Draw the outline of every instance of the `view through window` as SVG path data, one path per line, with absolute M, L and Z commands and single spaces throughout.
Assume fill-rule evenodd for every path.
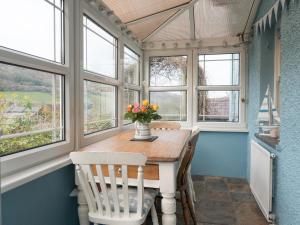
M 63 63 L 64 59 L 64 44 L 64 31 L 63 33 L 64 25 L 64 2 L 61 0 L 50 1 L 42 0 L 16 0 L 12 1 L 1 1 L 0 14 L 0 25 L 1 29 L 0 40 L 0 46 L 8 48 L 53 61 L 60 63 Z
M 116 86 L 108 85 L 96 82 L 85 80 L 84 83 L 84 133 L 88 134 L 112 128 L 117 126 L 117 121 L 116 100 Z
M 239 117 L 240 81 L 240 54 L 220 54 L 210 55 L 199 55 L 198 80 L 198 121 L 215 122 L 239 122 Z
M 63 91 L 64 81 L 64 77 L 61 75 L 25 68 L 23 67 L 0 63 L 0 139 L 0 155 L 5 155 L 32 148 L 64 140 L 64 95 Z
M 117 58 L 117 39 L 107 32 L 97 24 L 86 16 L 83 16 L 83 42 L 84 52 L 83 56 L 84 60 L 84 70 L 92 72 L 103 76 L 107 76 L 113 78 L 117 78 L 117 68 L 116 64 Z
M 172 120 L 187 121 L 187 91 L 169 90 L 169 88 L 177 89 L 184 86 L 187 87 L 187 64 L 188 56 L 162 56 L 158 57 L 149 57 L 149 80 L 150 90 L 149 94 L 150 102 L 160 105 L 159 113 L 162 117 L 162 120 Z M 154 88 L 159 88 L 159 92 L 157 89 Z
M 124 79 L 125 83 L 124 94 L 124 98 L 123 102 L 124 106 L 123 117 L 127 110 L 127 106 L 130 104 L 138 103 L 140 100 L 140 89 L 139 91 L 140 83 L 140 56 L 137 54 L 132 50 L 126 46 L 124 48 Z M 126 125 L 131 123 L 131 120 L 128 120 L 124 119 L 123 124 Z

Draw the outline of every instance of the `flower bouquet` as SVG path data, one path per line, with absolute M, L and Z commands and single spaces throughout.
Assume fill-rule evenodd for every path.
M 160 107 L 156 104 L 150 104 L 148 100 L 143 100 L 141 105 L 138 103 L 136 103 L 128 105 L 127 109 L 127 113 L 125 115 L 125 119 L 130 119 L 135 125 L 136 130 L 134 138 L 137 139 L 147 139 L 151 138 L 151 132 L 150 127 L 149 125 L 152 120 L 157 120 L 161 119 L 161 117 L 157 112 L 158 108 Z

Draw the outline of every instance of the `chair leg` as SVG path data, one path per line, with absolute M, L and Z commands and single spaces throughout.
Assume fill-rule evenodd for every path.
M 158 220 L 156 209 L 154 204 L 151 208 L 151 213 L 152 221 L 153 225 L 159 225 Z
M 195 192 L 192 178 L 191 173 L 191 165 L 188 169 L 187 174 L 188 183 L 190 195 L 192 198 L 193 202 L 196 202 L 197 198 L 196 200 L 196 196 Z
M 189 194 L 190 193 L 187 193 L 189 191 L 186 191 L 187 201 L 190 214 L 192 218 L 194 225 L 197 225 L 196 217 L 194 207 L 193 201 Z
M 189 210 L 187 202 L 187 198 L 186 194 L 184 190 L 181 190 L 180 192 L 181 202 L 183 210 L 183 214 L 184 220 L 185 225 L 189 225 Z

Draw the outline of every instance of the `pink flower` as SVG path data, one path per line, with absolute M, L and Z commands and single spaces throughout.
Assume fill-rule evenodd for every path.
M 132 111 L 133 113 L 137 113 L 141 111 L 140 110 L 137 106 L 137 108 L 133 108 Z
M 139 108 L 139 103 L 134 103 L 133 107 L 135 108 Z

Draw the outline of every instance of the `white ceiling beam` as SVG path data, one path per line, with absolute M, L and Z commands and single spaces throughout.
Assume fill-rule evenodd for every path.
M 141 23 L 147 20 L 154 18 L 158 16 L 160 16 L 171 13 L 174 13 L 181 9 L 185 8 L 191 2 L 188 2 L 177 6 L 166 9 L 152 14 L 135 19 L 127 22 L 123 22 L 127 25 L 133 25 L 137 23 Z
M 191 7 L 195 6 L 193 5 L 199 0 L 193 0 L 183 8 L 178 11 L 172 16 L 168 19 L 161 25 L 152 32 L 145 38 L 142 41 L 144 42 L 148 40 L 169 24 L 173 21 L 184 12 Z
M 189 13 L 190 29 L 190 36 L 191 40 L 195 40 L 196 39 L 195 34 L 195 23 L 194 10 L 194 6 L 193 6 L 189 8 Z

